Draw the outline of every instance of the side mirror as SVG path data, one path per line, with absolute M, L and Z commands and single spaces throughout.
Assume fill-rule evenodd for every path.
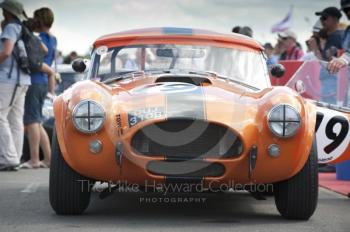
M 283 77 L 285 73 L 285 69 L 283 65 L 281 64 L 276 64 L 272 65 L 270 69 L 270 73 L 273 77 L 278 78 L 279 78 Z
M 89 60 L 85 59 L 77 58 L 79 59 L 75 59 L 72 63 L 72 67 L 75 72 L 82 73 L 85 71 L 89 63 Z

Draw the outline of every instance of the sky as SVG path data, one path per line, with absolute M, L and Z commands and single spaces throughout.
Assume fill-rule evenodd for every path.
M 306 40 L 311 34 L 312 27 L 318 18 L 314 13 L 330 6 L 339 7 L 340 0 L 17 0 L 23 3 L 28 16 L 32 16 L 35 9 L 42 7 L 50 7 L 55 15 L 55 21 L 51 31 L 57 37 L 58 47 L 65 55 L 74 50 L 81 54 L 88 53 L 93 42 L 100 36 L 120 31 L 148 27 L 161 27 L 165 26 L 199 28 L 225 33 L 231 33 L 232 26 L 250 26 L 253 30 L 255 39 L 263 43 L 267 42 L 276 43 L 277 34 L 271 33 L 271 26 L 284 18 L 293 5 L 292 24 L 291 29 L 297 33 L 299 42 L 304 45 Z M 341 21 L 350 23 L 343 14 Z

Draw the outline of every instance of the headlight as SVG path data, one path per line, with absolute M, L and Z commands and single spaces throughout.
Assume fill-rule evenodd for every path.
M 280 104 L 282 105 L 277 105 L 273 107 L 270 111 L 268 115 L 268 125 L 272 133 L 279 137 L 281 137 L 285 138 L 290 137 L 296 134 L 296 133 L 300 127 L 301 123 L 301 120 L 299 112 L 292 107 L 288 105 Z
M 84 133 L 94 133 L 100 130 L 102 127 L 104 123 L 105 119 L 105 112 L 101 105 L 94 101 L 90 100 L 84 100 L 75 106 L 73 110 L 73 123 L 76 129 Z

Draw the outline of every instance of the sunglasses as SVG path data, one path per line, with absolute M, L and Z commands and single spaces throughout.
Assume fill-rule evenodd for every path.
M 321 16 L 320 19 L 321 21 L 325 21 L 329 18 L 326 16 Z
M 350 7 L 347 7 L 342 9 L 344 13 L 348 13 L 346 12 L 350 11 Z

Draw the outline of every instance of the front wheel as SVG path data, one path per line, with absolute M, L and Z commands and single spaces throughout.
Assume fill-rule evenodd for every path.
M 289 219 L 308 220 L 313 214 L 316 208 L 318 199 L 318 163 L 316 142 L 314 141 L 312 148 L 307 161 L 303 168 L 294 176 L 287 180 L 274 184 L 274 193 L 276 206 L 281 215 L 285 218 Z
M 52 154 L 50 171 L 49 188 L 49 193 L 50 203 L 55 212 L 60 215 L 70 215 L 79 214 L 83 213 L 89 204 L 90 198 L 90 192 L 93 182 L 74 171 L 65 161 L 62 156 L 60 148 L 58 143 L 55 129 L 54 128 L 52 139 Z

